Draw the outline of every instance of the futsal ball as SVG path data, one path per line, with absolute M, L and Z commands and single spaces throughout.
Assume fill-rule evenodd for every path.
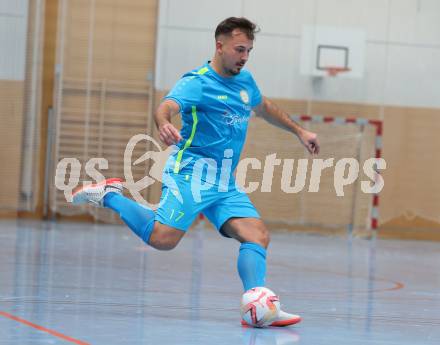
M 267 326 L 277 318 L 280 310 L 280 305 L 278 296 L 274 292 L 267 288 L 263 287 L 255 287 L 245 292 L 242 297 L 240 310 L 242 319 L 249 325 L 255 327 L 263 327 Z

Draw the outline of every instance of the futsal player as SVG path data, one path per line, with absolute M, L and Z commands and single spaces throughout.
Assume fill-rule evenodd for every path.
M 270 240 L 268 229 L 246 194 L 237 189 L 233 175 L 244 144 L 249 120 L 252 112 L 273 124 L 290 132 L 298 138 L 311 154 L 319 153 L 319 145 L 316 134 L 302 128 L 267 98 L 263 97 L 250 72 L 243 68 L 253 48 L 254 36 L 257 31 L 256 25 L 245 18 L 230 17 L 220 23 L 215 30 L 215 53 L 213 59 L 202 66 L 184 75 L 163 100 L 155 112 L 155 120 L 161 140 L 167 145 L 177 145 L 178 150 L 170 156 L 164 170 L 164 181 L 172 179 L 173 183 L 163 183 L 161 203 L 156 212 L 123 196 L 121 179 L 109 179 L 102 183 L 84 187 L 74 194 L 73 203 L 80 204 L 88 202 L 114 210 L 128 226 L 147 244 L 159 250 L 171 250 L 178 244 L 199 213 L 203 213 L 223 236 L 235 239 L 241 243 L 238 256 L 237 266 L 244 290 L 259 286 L 265 286 L 266 266 L 266 251 Z M 278 319 L 271 326 L 285 326 L 297 323 L 301 320 L 300 316 L 281 311 Z M 171 123 L 172 116 L 179 113 L 182 117 L 182 128 L 180 132 Z

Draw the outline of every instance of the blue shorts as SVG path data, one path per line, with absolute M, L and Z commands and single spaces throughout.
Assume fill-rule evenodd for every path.
M 198 215 L 200 213 L 204 214 L 222 235 L 229 237 L 220 231 L 223 224 L 229 219 L 233 217 L 239 217 L 260 218 L 259 214 L 247 195 L 243 192 L 238 190 L 234 184 L 230 184 L 226 191 L 221 190 L 217 185 L 208 185 L 202 186 L 192 183 L 191 175 L 173 174 L 171 183 L 163 183 L 160 204 L 157 210 L 155 219 L 161 223 L 178 229 L 186 232 Z

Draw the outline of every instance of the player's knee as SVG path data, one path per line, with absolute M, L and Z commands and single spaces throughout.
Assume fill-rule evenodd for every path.
M 155 239 L 157 240 L 150 240 L 149 245 L 154 248 L 158 250 L 164 251 L 168 251 L 173 249 L 177 246 L 177 242 L 175 242 L 168 240 L 159 240 Z
M 154 248 L 159 250 L 166 251 L 171 250 L 175 248 L 179 242 L 181 238 L 180 233 L 175 233 L 174 231 L 167 229 L 163 229 L 159 226 L 154 229 L 152 233 L 149 241 L 149 245 Z
M 270 234 L 268 230 L 265 226 L 261 226 L 263 227 L 258 227 L 258 230 L 253 233 L 253 238 L 251 241 L 251 242 L 255 242 L 259 244 L 265 248 L 267 248 L 270 242 Z
M 267 248 L 270 242 L 270 234 L 267 228 L 265 226 L 264 228 L 260 230 L 259 237 L 259 241 L 262 246 L 266 248 Z
M 148 244 L 152 247 L 158 250 L 166 251 L 174 249 L 177 245 L 178 244 L 178 240 L 176 240 L 167 236 L 165 236 L 161 234 L 155 234 L 153 233 Z

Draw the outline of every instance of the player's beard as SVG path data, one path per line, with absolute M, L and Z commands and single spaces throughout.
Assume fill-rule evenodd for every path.
M 231 69 L 230 68 L 229 73 L 233 76 L 235 76 L 239 74 L 241 70 L 235 69 L 237 70 Z
M 234 68 L 229 69 L 229 73 L 234 76 L 239 74 L 244 66 L 244 64 L 239 66 L 237 65 L 235 65 Z

